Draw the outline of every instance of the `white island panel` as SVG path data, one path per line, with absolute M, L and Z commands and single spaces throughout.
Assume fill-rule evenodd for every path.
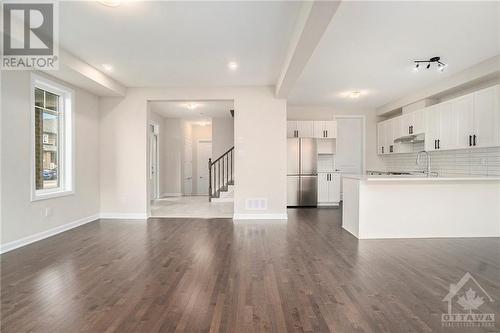
M 357 237 L 361 239 L 390 238 L 421 238 L 444 237 L 500 237 L 500 180 L 479 178 L 473 179 L 469 177 L 444 179 L 400 178 L 389 177 L 388 179 L 364 177 L 345 177 L 344 182 L 343 227 Z

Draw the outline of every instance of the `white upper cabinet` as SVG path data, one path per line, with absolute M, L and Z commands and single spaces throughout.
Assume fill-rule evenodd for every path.
M 393 136 L 394 130 L 394 123 L 393 119 L 391 119 L 386 121 L 385 136 L 385 146 L 387 146 L 388 147 L 386 153 L 394 153 L 394 134 Z
M 500 146 L 500 84 L 492 87 L 481 90 L 474 93 L 474 118 L 473 122 L 474 132 L 473 143 L 477 147 L 485 147 Z
M 411 145 L 406 144 L 394 143 L 397 138 L 410 135 L 425 134 L 425 150 L 429 151 L 438 150 L 445 150 L 500 146 L 500 85 L 497 85 L 430 106 L 424 109 L 397 117 L 378 123 L 377 146 L 378 154 L 411 152 Z
M 437 105 L 425 108 L 426 116 L 426 120 L 425 143 L 425 150 L 428 151 L 437 150 L 437 141 L 440 134 L 440 117 L 439 110 Z
M 337 130 L 336 121 L 314 121 L 313 128 L 314 126 L 314 137 L 317 138 L 336 138 L 337 134 L 336 136 Z
M 306 137 L 310 138 L 314 137 L 313 125 L 313 121 L 297 121 L 297 126 L 299 134 L 299 137 Z
M 446 147 L 450 149 L 459 149 L 466 148 L 472 145 L 472 141 L 474 129 L 473 130 L 474 125 L 473 121 L 474 117 L 474 101 L 473 94 L 470 94 L 454 99 L 451 102 L 452 121 L 449 126 L 452 133 L 452 142 Z
M 324 127 L 326 138 L 336 138 L 337 136 L 337 122 L 335 121 L 324 121 Z
M 386 133 L 385 135 L 386 127 L 386 121 L 382 121 L 384 122 L 379 122 L 377 125 L 377 150 L 378 154 L 385 154 L 387 149 L 385 146 L 385 139 Z
M 287 121 L 287 137 L 313 137 L 313 121 Z
M 298 137 L 298 134 L 297 121 L 287 121 L 287 137 L 289 138 Z

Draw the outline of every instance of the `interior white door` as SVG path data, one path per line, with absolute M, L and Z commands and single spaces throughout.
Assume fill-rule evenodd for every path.
M 364 157 L 363 146 L 364 139 L 363 124 L 363 119 L 358 117 L 341 117 L 337 119 L 337 137 L 336 141 L 337 147 L 337 152 L 335 164 L 335 168 L 342 173 L 357 174 L 361 174 L 363 171 L 363 161 Z
M 184 139 L 184 180 L 183 178 L 184 186 L 183 195 L 191 195 L 193 192 L 193 178 L 192 180 L 193 173 L 193 163 L 192 144 L 192 140 L 190 136 L 186 135 Z
M 150 126 L 150 143 L 149 147 L 150 147 L 149 151 L 150 171 L 150 199 L 153 200 L 159 198 L 159 176 L 158 172 L 159 166 L 159 162 L 158 137 L 157 128 L 152 123 Z
M 210 157 L 211 159 L 212 153 L 212 141 L 201 140 L 198 142 L 197 163 L 197 173 L 198 177 L 197 182 L 197 195 L 208 195 L 209 178 L 208 167 L 208 161 Z

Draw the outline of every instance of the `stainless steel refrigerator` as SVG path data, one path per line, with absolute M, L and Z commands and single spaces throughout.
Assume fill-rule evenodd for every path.
M 316 139 L 310 138 L 288 138 L 287 145 L 287 206 L 291 207 L 298 206 L 317 206 L 317 148 Z

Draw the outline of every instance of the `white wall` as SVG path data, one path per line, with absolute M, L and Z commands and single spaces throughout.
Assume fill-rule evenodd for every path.
M 234 146 L 234 122 L 233 118 L 218 118 L 212 118 L 212 140 L 213 144 L 212 149 L 212 154 L 213 158 L 218 158 L 233 146 Z
M 331 107 L 317 106 L 294 106 L 288 105 L 287 110 L 287 119 L 292 120 L 333 120 L 336 115 L 356 115 L 365 116 L 365 121 L 366 131 L 365 136 L 366 140 L 365 144 L 366 150 L 365 162 L 367 170 L 379 170 L 385 168 L 385 165 L 377 153 L 377 122 L 382 120 L 376 116 L 375 110 L 337 110 Z
M 153 88 L 130 88 L 124 98 L 101 98 L 101 211 L 105 213 L 123 212 L 137 216 L 146 216 L 149 211 L 147 172 L 147 130 L 148 114 L 147 100 L 234 100 L 235 108 L 234 128 L 235 144 L 235 213 L 237 217 L 253 217 L 245 214 L 257 214 L 261 217 L 273 218 L 282 217 L 286 214 L 286 100 L 275 98 L 272 87 L 234 87 L 230 88 L 173 88 L 169 89 Z M 261 210 L 249 210 L 244 206 L 247 198 L 268 198 L 268 208 Z
M 182 161 L 183 147 L 184 142 L 182 126 L 180 119 L 168 118 L 164 118 L 164 122 L 163 134 L 161 140 L 161 150 L 160 154 L 164 164 L 160 171 L 163 179 L 163 188 L 161 192 L 162 194 L 167 196 L 180 195 L 182 192 L 182 169 L 183 165 Z
M 1 158 L 1 184 L 2 230 L 1 241 L 2 245 L 83 219 L 96 216 L 99 212 L 99 126 L 98 97 L 85 91 L 66 84 L 56 79 L 53 80 L 75 90 L 75 105 L 74 109 L 75 121 L 75 195 L 30 202 L 31 186 L 30 172 L 31 156 L 31 124 L 30 120 L 31 106 L 31 75 L 29 71 L 2 71 L 1 104 L 2 121 L 1 134 L 2 153 Z M 45 217 L 45 208 L 52 208 L 52 216 Z

